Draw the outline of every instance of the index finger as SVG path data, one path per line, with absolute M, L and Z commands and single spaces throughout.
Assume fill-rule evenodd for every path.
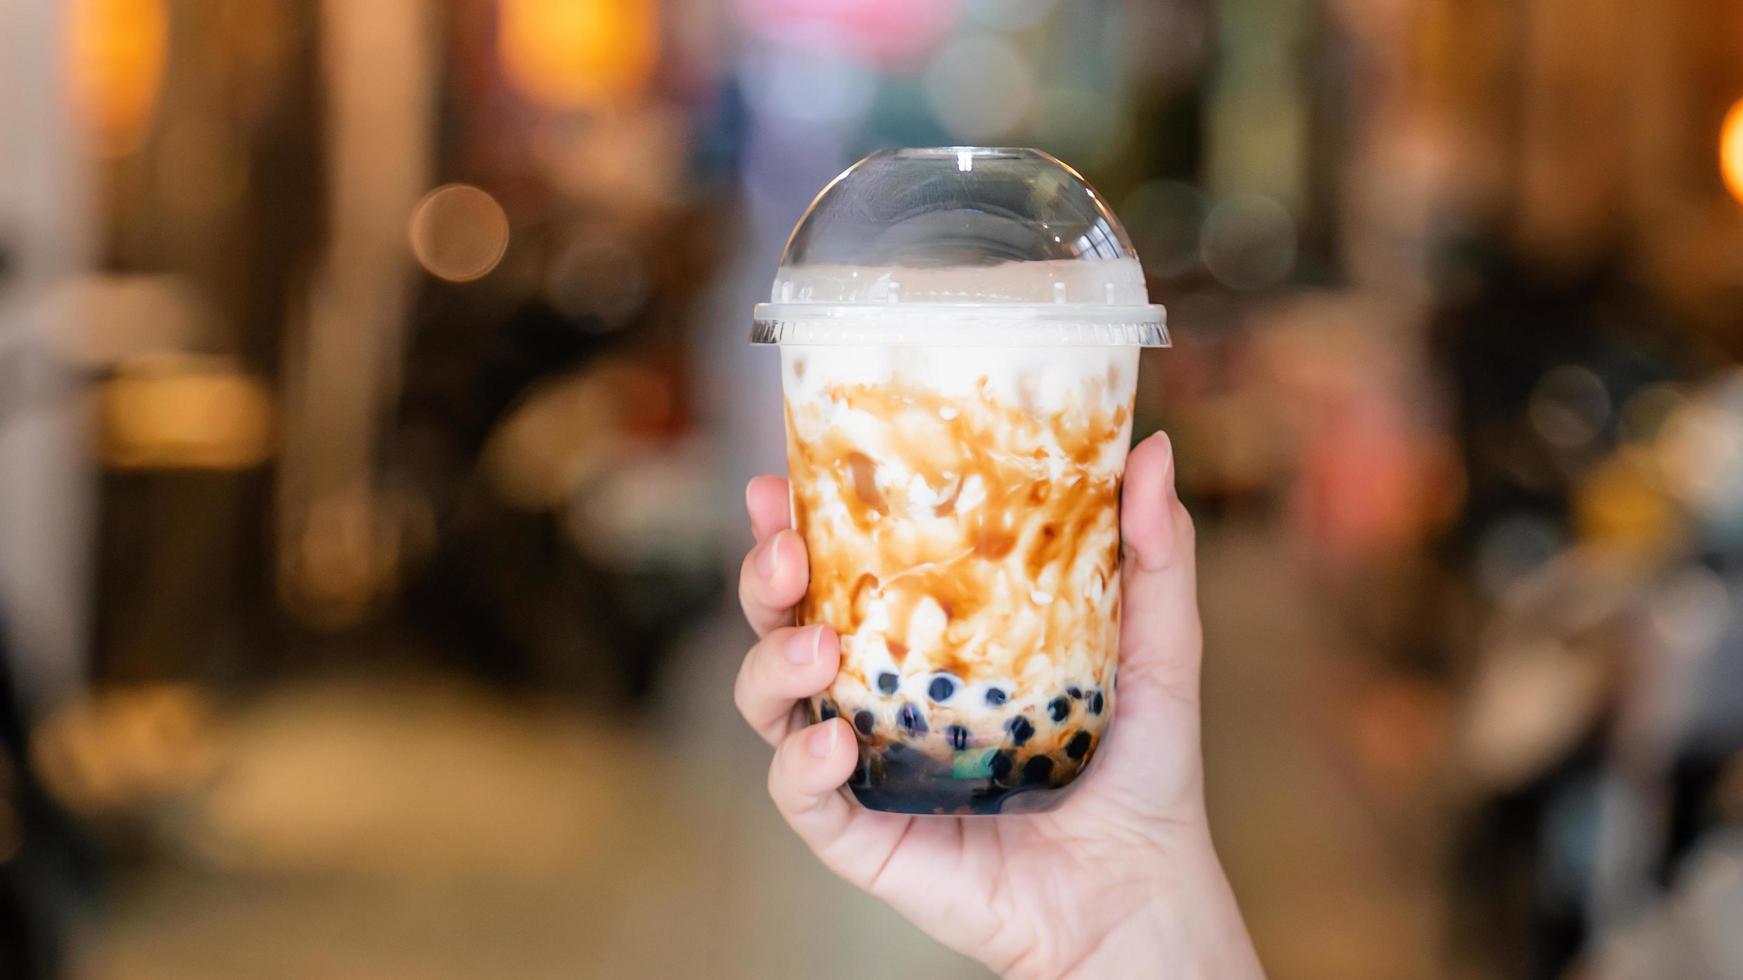
M 751 480 L 746 489 L 746 505 L 757 543 L 747 555 L 741 567 L 739 590 L 741 606 L 753 630 L 761 637 L 775 628 L 792 622 L 792 607 L 803 598 L 808 584 L 808 563 L 803 541 L 789 527 L 788 481 L 778 477 L 764 476 Z

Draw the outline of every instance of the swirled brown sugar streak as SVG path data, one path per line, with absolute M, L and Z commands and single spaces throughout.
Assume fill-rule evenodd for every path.
M 1112 712 L 1119 615 L 1119 489 L 1130 433 L 1137 360 L 1136 348 L 787 347 L 782 350 L 793 516 L 809 548 L 812 584 L 797 613 L 800 624 L 826 622 L 840 633 L 843 655 L 838 679 L 812 706 L 814 717 L 846 717 L 859 735 L 861 762 L 849 786 L 867 807 L 913 813 L 993 813 L 1047 808 L 1091 760 Z

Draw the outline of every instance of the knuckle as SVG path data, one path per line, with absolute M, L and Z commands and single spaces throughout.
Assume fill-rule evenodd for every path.
M 738 594 L 741 607 L 747 616 L 751 615 L 755 602 L 753 586 L 754 582 L 752 561 L 753 555 L 748 553 L 742 562 L 738 585 Z
M 753 706 L 751 698 L 748 657 L 746 663 L 742 665 L 734 683 L 733 697 L 735 706 L 741 715 L 749 722 Z
M 1172 504 L 1172 517 L 1180 547 L 1183 552 L 1190 553 L 1196 543 L 1196 528 L 1190 513 L 1180 501 L 1176 500 Z
M 770 763 L 767 776 L 766 785 L 769 796 L 775 803 L 777 808 L 785 809 L 786 796 L 783 785 L 783 768 L 785 764 L 784 759 L 788 751 L 789 740 L 780 743 Z
M 747 658 L 745 674 L 747 685 L 757 694 L 781 694 L 784 680 L 788 672 L 782 669 L 785 664 L 780 652 L 782 647 L 793 635 L 795 628 L 791 626 L 781 626 L 770 630 L 751 650 Z

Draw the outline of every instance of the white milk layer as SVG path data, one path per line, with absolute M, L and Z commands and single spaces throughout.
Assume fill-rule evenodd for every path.
M 996 743 L 1013 715 L 1021 714 L 1038 728 L 1037 744 L 1100 728 L 1110 710 L 1118 628 L 1118 490 L 1130 436 L 1138 351 L 1131 347 L 988 348 L 782 347 L 794 518 L 810 549 L 812 585 L 799 619 L 830 623 L 842 636 L 843 665 L 830 696 L 850 720 L 868 711 L 874 738 L 900 731 L 911 741 L 917 714 L 935 741 L 955 725 L 967 730 L 972 745 Z M 1069 690 L 1106 710 L 1077 710 L 1055 725 L 1056 701 Z

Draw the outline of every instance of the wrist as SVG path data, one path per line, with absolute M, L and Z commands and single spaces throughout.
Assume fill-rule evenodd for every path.
M 1208 840 L 1201 850 L 1176 862 L 1173 868 L 1162 872 L 1161 887 L 1145 906 L 1107 932 L 1095 946 L 1061 975 L 1067 977 L 1144 976 L 1222 980 L 1263 980 L 1263 972 L 1230 887 Z
M 1200 840 L 1141 860 L 1139 872 L 1147 883 L 1141 898 L 1102 928 L 1085 935 L 1081 942 L 1044 962 L 1032 961 L 1016 965 L 1004 974 L 1012 980 L 1066 977 L 1147 976 L 1225 980 L 1262 980 L 1264 974 L 1225 875 L 1206 834 Z

